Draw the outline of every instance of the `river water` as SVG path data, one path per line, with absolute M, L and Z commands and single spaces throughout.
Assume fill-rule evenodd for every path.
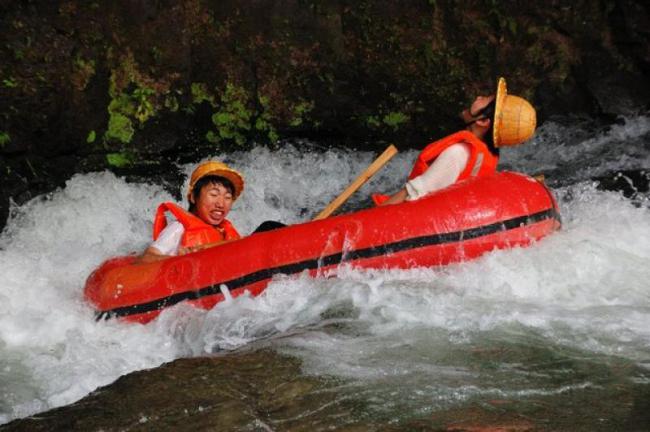
M 359 415 L 391 426 L 487 401 L 496 407 L 507 400 L 524 410 L 541 403 L 551 416 L 562 412 L 558 405 L 581 399 L 594 405 L 602 394 L 628 394 L 625 404 L 650 407 L 650 212 L 647 192 L 628 199 L 618 192 L 600 190 L 592 179 L 620 170 L 650 169 L 650 118 L 640 115 L 603 128 L 581 121 L 546 122 L 530 144 L 502 152 L 501 167 L 528 173 L 545 173 L 560 203 L 564 229 L 528 248 L 491 252 L 478 260 L 444 268 L 362 272 L 345 268 L 337 278 L 277 277 L 260 298 L 240 297 L 206 312 L 182 305 L 164 312 L 159 319 L 147 326 L 123 324 L 117 321 L 96 322 L 81 293 L 87 275 L 106 257 L 142 250 L 147 243 L 154 210 L 159 202 L 173 199 L 160 185 L 128 182 L 108 172 L 76 175 L 61 189 L 16 208 L 0 238 L 0 424 L 72 402 L 130 372 L 145 369 L 176 359 L 260 346 L 300 359 L 303 375 L 339 379 L 338 393 L 359 403 Z M 323 151 L 308 143 L 294 142 L 274 151 L 259 147 L 247 152 L 210 155 L 230 162 L 248 178 L 244 194 L 234 207 L 230 217 L 244 234 L 266 219 L 301 222 L 318 212 L 368 165 L 375 154 L 338 149 Z M 411 150 L 400 154 L 351 200 L 349 207 L 366 206 L 371 191 L 396 191 L 417 152 Z M 575 423 L 594 427 L 613 413 L 579 411 L 586 417 Z M 631 426 L 646 420 L 633 410 Z M 189 175 L 193 165 L 181 167 Z

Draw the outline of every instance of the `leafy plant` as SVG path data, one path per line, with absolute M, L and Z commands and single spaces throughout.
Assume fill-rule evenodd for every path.
M 228 83 L 225 91 L 221 98 L 222 106 L 216 113 L 212 115 L 212 121 L 218 131 L 206 133 L 206 138 L 211 142 L 217 142 L 226 139 L 232 139 L 239 145 L 243 145 L 246 139 L 245 133 L 251 129 L 251 119 L 253 115 L 252 111 L 247 108 L 247 104 L 249 100 L 249 96 L 244 88 Z
M 309 101 L 303 101 L 294 106 L 293 111 L 293 117 L 289 123 L 289 125 L 295 127 L 301 125 L 304 121 L 305 115 L 312 111 L 315 105 L 313 101 L 307 102 Z
M 213 95 L 210 94 L 205 83 L 192 83 L 191 86 L 192 102 L 195 104 L 200 104 L 205 101 L 210 103 L 210 105 L 215 106 L 215 101 Z
M 373 115 L 366 117 L 365 121 L 368 127 L 375 129 L 379 129 L 382 125 L 392 128 L 395 132 L 400 126 L 400 125 L 409 121 L 410 117 L 406 114 L 399 112 L 389 112 L 381 117 Z
M 14 88 L 18 85 L 16 80 L 12 77 L 5 79 L 2 81 L 4 86 L 8 88 Z
M 257 131 L 265 133 L 267 137 L 271 143 L 275 143 L 279 138 L 277 132 L 272 123 L 272 117 L 270 113 L 270 106 L 268 97 L 262 96 L 259 99 L 262 110 L 258 115 L 255 121 L 255 128 Z
M 155 94 L 154 90 L 149 88 L 143 87 L 139 87 L 134 90 L 132 97 L 133 100 L 136 105 L 135 113 L 135 117 L 141 122 L 139 123 L 144 123 L 148 119 L 155 114 L 154 106 L 151 100 L 151 96 Z
M 371 116 L 373 115 L 366 117 L 366 124 L 371 128 L 377 128 L 381 126 L 381 123 L 377 116 Z
M 129 143 L 133 137 L 134 129 L 131 120 L 123 114 L 115 112 L 110 115 L 108 126 L 108 129 L 105 134 L 106 139 L 125 143 Z
M 11 137 L 10 136 L 7 132 L 1 131 L 0 132 L 0 147 L 3 147 L 11 141 Z
M 141 126 L 157 112 L 155 84 L 138 70 L 136 61 L 130 51 L 121 60 L 118 66 L 112 70 L 109 85 L 109 93 L 111 100 L 108 107 L 109 117 L 108 129 L 104 135 L 104 140 L 125 143 L 129 143 L 134 135 L 135 129 L 134 124 Z
M 76 87 L 80 90 L 84 90 L 87 86 L 89 82 L 96 72 L 96 66 L 94 60 L 86 60 L 78 55 L 73 64 L 73 73 L 71 78 Z
M 394 130 L 397 130 L 401 124 L 408 122 L 410 118 L 409 116 L 403 113 L 399 112 L 390 112 L 383 117 L 383 123 L 390 127 Z
M 114 167 L 119 168 L 124 168 L 133 165 L 135 158 L 131 153 L 125 152 L 118 153 L 110 153 L 106 155 L 106 157 L 108 164 Z

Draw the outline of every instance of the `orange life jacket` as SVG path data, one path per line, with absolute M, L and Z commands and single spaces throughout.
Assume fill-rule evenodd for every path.
M 241 237 L 231 222 L 225 219 L 216 227 L 206 223 L 198 217 L 176 205 L 170 202 L 160 204 L 156 212 L 153 227 L 153 239 L 156 240 L 162 231 L 167 225 L 167 220 L 165 214 L 167 211 L 171 212 L 174 216 L 184 227 L 184 232 L 181 241 L 181 247 L 188 247 L 231 240 L 235 240 Z
M 408 177 L 409 180 L 422 175 L 442 152 L 451 146 L 458 143 L 464 143 L 469 145 L 470 149 L 470 154 L 468 162 L 456 181 L 461 181 L 473 177 L 477 177 L 489 175 L 495 172 L 498 161 L 498 157 L 492 154 L 485 143 L 469 131 L 464 130 L 455 133 L 427 145 L 418 156 L 415 162 L 412 170 Z M 388 195 L 373 194 L 372 199 L 378 205 L 390 198 Z

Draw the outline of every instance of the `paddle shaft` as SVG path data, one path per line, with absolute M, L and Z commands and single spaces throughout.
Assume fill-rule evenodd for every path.
M 350 196 L 364 184 L 392 158 L 397 152 L 397 148 L 391 144 L 378 158 L 374 160 L 372 164 L 362 173 L 337 197 L 323 210 L 312 220 L 317 220 L 327 218 L 343 204 L 348 200 Z

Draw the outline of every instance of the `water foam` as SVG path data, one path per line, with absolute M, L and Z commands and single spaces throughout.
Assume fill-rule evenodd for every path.
M 586 178 L 600 176 L 616 170 L 631 169 L 647 169 L 650 165 L 650 153 L 646 144 L 650 138 L 650 117 L 644 116 L 620 117 L 620 123 L 605 127 L 597 126 L 590 122 L 580 125 L 564 125 L 559 123 L 547 122 L 539 128 L 532 140 L 524 145 L 504 150 L 500 162 L 501 168 L 513 168 L 530 173 L 559 172 L 564 183 L 579 181 Z

